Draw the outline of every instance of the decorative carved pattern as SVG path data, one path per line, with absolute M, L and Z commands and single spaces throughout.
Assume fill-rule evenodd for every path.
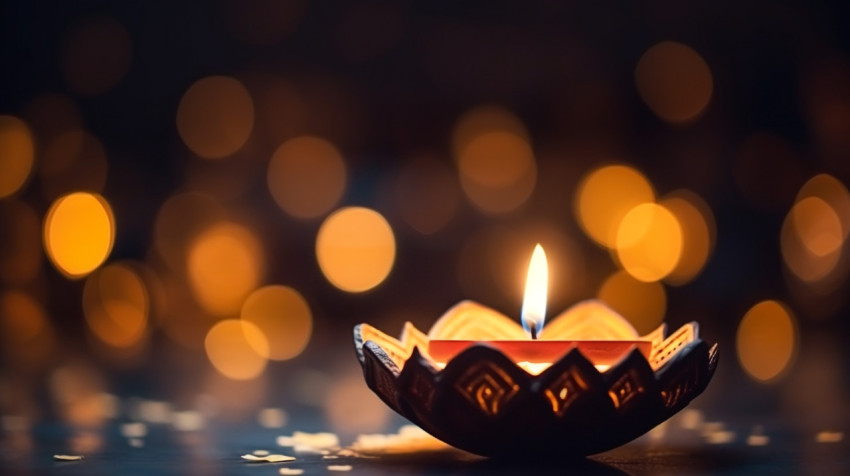
M 469 368 L 458 381 L 455 387 L 476 407 L 489 416 L 495 416 L 506 403 L 518 393 L 519 387 L 506 371 L 489 362 L 483 362 Z
M 587 384 L 580 374 L 575 366 L 572 366 L 545 389 L 543 393 L 551 405 L 554 413 L 559 416 L 563 416 L 571 403 L 587 388 Z
M 613 403 L 615 408 L 621 411 L 635 396 L 645 391 L 639 380 L 637 373 L 631 369 L 620 377 L 608 390 L 608 394 Z

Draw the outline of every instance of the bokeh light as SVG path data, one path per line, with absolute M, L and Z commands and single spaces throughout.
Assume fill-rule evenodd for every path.
M 188 192 L 171 196 L 163 203 L 158 212 L 154 223 L 153 238 L 155 248 L 160 257 L 173 271 L 181 272 L 185 271 L 186 258 L 190 243 L 204 230 L 214 224 L 223 221 L 226 217 L 226 213 L 223 207 L 214 199 L 206 195 L 193 192 Z
M 92 428 L 102 426 L 111 413 L 109 406 L 104 404 L 103 396 L 106 385 L 103 375 L 92 365 L 78 361 L 71 361 L 64 364 L 52 372 L 48 381 L 50 392 L 61 418 L 73 427 L 87 427 Z
M 267 359 L 262 355 L 269 355 L 269 344 L 264 334 L 257 326 L 250 322 L 237 319 L 227 319 L 218 322 L 207 333 L 204 344 L 207 356 L 215 369 L 223 375 L 234 380 L 247 380 L 254 379 L 262 373 L 267 364 Z M 254 349 L 261 349 L 260 354 Z
M 196 81 L 184 94 L 180 101 L 177 113 L 177 129 L 183 141 L 189 149 L 202 158 L 213 159 L 224 158 L 238 151 L 248 140 L 254 125 L 254 108 L 251 96 L 241 82 L 231 77 L 219 76 L 209 76 Z
M 784 262 L 791 272 L 803 281 L 814 284 L 828 277 L 836 268 L 841 258 L 843 241 L 843 228 L 839 217 L 828 203 L 817 197 L 810 196 L 796 202 L 786 217 L 780 233 L 780 244 Z
M 658 282 L 646 282 L 636 279 L 625 271 L 620 270 L 607 277 L 598 290 L 597 297 L 621 315 L 626 318 L 641 335 L 645 335 L 657 328 L 664 320 L 667 302 L 664 286 Z
M 456 214 L 460 200 L 460 192 L 455 175 L 447 165 L 436 159 L 421 155 L 404 163 L 395 180 L 393 198 L 404 221 L 417 232 L 427 236 L 433 234 L 444 228 Z
M 263 287 L 251 293 L 246 299 L 241 310 L 241 318 L 245 321 L 253 323 L 261 330 L 267 339 L 266 347 L 253 347 L 256 352 L 272 360 L 284 360 L 291 359 L 301 354 L 309 342 L 312 331 L 312 316 L 309 306 L 303 296 L 297 291 L 291 287 L 276 285 Z
M 18 191 L 25 184 L 31 173 L 34 161 L 34 144 L 32 134 L 29 128 L 25 122 L 16 117 L 7 115 L 0 115 L 0 198 L 8 197 Z
M 48 256 L 57 269 L 70 278 L 76 278 L 88 274 L 102 264 L 112 250 L 115 233 L 115 223 L 111 207 L 107 201 L 99 195 L 83 192 L 76 192 L 59 198 L 52 204 L 44 221 L 44 245 Z
M 843 243 L 844 235 L 842 224 L 835 210 L 825 201 L 817 197 L 806 197 L 795 204 L 790 214 L 794 228 L 801 241 L 808 251 L 819 257 L 836 252 Z
M 257 287 L 265 272 L 264 264 L 265 254 L 260 242 L 252 232 L 243 226 L 230 222 L 220 222 L 206 229 L 191 244 L 188 256 L 187 269 L 194 294 L 200 305 L 207 311 L 218 316 L 236 315 L 248 294 Z
M 598 243 L 612 249 L 616 247 L 617 233 L 623 218 L 637 205 L 654 201 L 655 194 L 649 181 L 637 169 L 624 165 L 610 165 L 596 169 L 585 176 L 577 188 L 575 211 L 580 225 L 588 236 Z
M 123 79 L 130 67 L 132 52 L 132 40 L 127 30 L 115 19 L 107 17 L 97 17 L 88 19 L 74 28 L 63 43 L 62 64 L 62 71 L 66 81 L 71 90 L 82 95 L 91 96 L 102 94 L 112 89 Z
M 675 269 L 682 253 L 682 231 L 676 216 L 663 206 L 652 203 L 646 203 L 637 206 L 627 213 L 622 220 L 617 234 L 616 255 L 624 269 L 635 278 L 647 282 L 663 279 Z
M 455 127 L 453 146 L 458 169 L 461 187 L 474 206 L 487 213 L 502 213 L 511 211 L 517 208 L 527 200 L 533 191 L 537 180 L 537 164 L 526 133 L 521 123 L 508 112 L 498 108 L 485 107 L 470 111 L 459 120 Z
M 33 281 L 40 273 L 42 264 L 41 227 L 40 218 L 32 208 L 25 203 L 8 199 L 0 202 L 0 230 L 0 280 L 8 284 L 22 285 Z
M 693 280 L 702 270 L 713 250 L 716 234 L 714 216 L 708 204 L 693 192 L 682 190 L 666 196 L 658 203 L 674 214 L 681 228 L 682 238 L 682 249 L 678 263 L 672 271 L 664 280 L 671 284 L 681 285 Z
M 362 292 L 373 288 L 384 281 L 391 270 L 395 259 L 396 249 L 395 237 L 389 224 L 382 215 L 371 209 L 360 207 L 345 207 L 334 212 L 321 224 L 316 241 L 316 252 L 319 265 L 326 278 L 336 287 L 347 292 Z
M 115 263 L 106 266 L 94 272 L 87 278 L 83 292 L 83 308 L 86 320 L 93 334 L 102 341 L 112 347 L 125 348 L 135 345 L 146 335 L 150 306 L 150 298 L 146 285 L 139 273 L 127 264 Z
M 794 316 L 785 304 L 774 300 L 767 300 L 754 305 L 744 316 L 738 326 L 736 338 L 736 349 L 739 362 L 744 370 L 754 379 L 765 382 L 775 381 L 788 369 L 796 354 L 798 338 L 796 334 L 796 322 Z
M 333 430 L 344 435 L 353 435 L 359 433 L 372 433 L 384 431 L 390 420 L 391 415 L 388 407 L 365 385 L 359 375 L 352 373 L 342 378 L 335 379 L 325 398 L 324 409 L 327 420 Z
M 272 156 L 268 168 L 267 183 L 273 198 L 282 209 L 291 215 L 300 218 L 314 218 L 327 213 L 341 199 L 346 183 L 346 168 L 342 156 L 332 144 L 321 138 L 305 136 L 289 140 L 281 145 Z
M 797 203 L 808 197 L 818 197 L 827 203 L 833 210 L 841 221 L 842 235 L 845 240 L 850 232 L 850 192 L 842 182 L 833 176 L 828 174 L 818 174 L 809 179 L 800 189 L 797 195 Z
M 55 339 L 53 330 L 42 306 L 34 297 L 27 293 L 17 290 L 8 290 L 0 294 L 0 342 L 2 342 L 2 352 L 9 362 L 14 362 L 23 370 L 34 370 L 46 362 L 52 351 Z
M 45 197 L 51 200 L 59 196 L 78 190 L 101 193 L 107 180 L 108 164 L 106 154 L 103 146 L 97 138 L 80 129 L 72 129 L 64 132 L 54 137 L 47 143 L 39 163 L 39 171 L 43 193 Z
M 635 79 L 638 91 L 645 102 L 654 113 L 667 122 L 676 123 L 686 123 L 692 121 L 701 114 L 709 103 L 713 90 L 713 81 L 710 69 L 701 56 L 689 46 L 677 42 L 665 41 L 650 47 L 641 57 L 635 69 Z

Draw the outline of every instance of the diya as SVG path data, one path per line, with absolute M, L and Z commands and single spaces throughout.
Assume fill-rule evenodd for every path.
M 398 340 L 365 323 L 354 327 L 354 345 L 367 384 L 387 405 L 445 443 L 476 454 L 493 457 L 520 456 L 581 457 L 617 447 L 641 435 L 678 412 L 705 389 L 717 366 L 718 348 L 699 339 L 697 322 L 687 323 L 667 337 L 665 324 L 643 337 L 626 320 L 597 299 L 577 303 L 544 326 L 548 267 L 539 244 L 531 259 L 522 314 L 523 327 L 497 311 L 471 301 L 460 302 L 438 319 L 426 335 L 407 321 Z

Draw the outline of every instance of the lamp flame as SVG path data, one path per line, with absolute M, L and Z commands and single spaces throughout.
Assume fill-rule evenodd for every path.
M 537 244 L 534 249 L 529 266 L 521 314 L 522 327 L 535 339 L 543 327 L 545 319 L 548 287 L 548 265 L 545 253 L 541 245 Z

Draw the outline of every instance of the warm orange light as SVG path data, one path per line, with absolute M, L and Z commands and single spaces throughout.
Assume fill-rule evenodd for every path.
M 84 192 L 76 192 L 58 199 L 50 208 L 44 222 L 44 241 L 47 254 L 56 267 L 67 276 L 73 278 L 80 277 L 89 273 L 101 265 L 111 251 L 115 233 L 115 225 L 111 208 L 104 198 L 98 195 Z
M 714 217 L 708 204 L 693 192 L 682 190 L 673 193 L 659 202 L 675 216 L 681 227 L 682 235 L 682 251 L 678 262 L 675 268 L 664 280 L 674 285 L 682 285 L 694 279 L 701 272 L 714 248 L 715 226 Z
M 528 269 L 521 315 L 523 327 L 534 339 L 543 328 L 545 320 L 548 289 L 548 264 L 545 253 L 541 245 L 537 244 L 534 249 Z
M 245 143 L 253 130 L 254 122 L 254 108 L 252 99 L 246 88 L 236 79 L 223 76 L 210 76 L 197 81 L 186 91 L 181 99 L 177 112 L 177 129 L 186 146 L 200 157 L 211 159 L 218 159 L 226 157 L 238 151 Z
M 702 113 L 710 101 L 713 90 L 713 81 L 710 69 L 701 56 L 691 48 L 681 43 L 666 41 L 654 45 L 642 55 L 635 69 L 635 78 L 638 91 L 648 106 L 663 120 L 674 123 L 684 123 L 692 121 Z
M 357 376 L 353 375 L 334 380 L 326 395 L 323 407 L 328 421 L 334 431 L 346 434 L 354 434 L 366 432 L 378 432 L 383 431 L 390 420 L 391 416 L 387 406 L 369 390 Z
M 612 249 L 616 247 L 617 233 L 621 222 L 628 212 L 641 203 L 654 202 L 655 194 L 648 180 L 637 169 L 624 165 L 610 165 L 594 170 L 583 179 L 578 188 L 576 198 L 576 213 L 579 223 L 590 238 L 602 245 Z
M 770 300 L 760 302 L 751 308 L 742 319 L 738 327 L 736 339 L 736 345 L 739 362 L 746 372 L 756 380 L 768 382 L 778 379 L 789 366 L 796 352 L 797 344 L 796 327 L 793 315 L 785 305 L 777 301 Z
M 267 183 L 273 198 L 284 211 L 298 218 L 315 218 L 328 212 L 341 199 L 346 183 L 346 168 L 341 154 L 329 141 L 315 137 L 306 136 L 292 139 L 282 144 L 274 153 L 268 167 Z
M 298 356 L 306 347 L 309 342 L 312 331 L 312 318 L 309 306 L 300 293 L 294 289 L 286 286 L 273 285 L 260 288 L 249 295 L 242 307 L 241 318 L 256 325 L 265 335 L 268 341 L 268 346 L 262 348 L 254 347 L 254 350 L 272 360 L 286 360 Z
M 43 253 L 41 243 L 41 220 L 32 207 L 25 203 L 12 199 L 6 199 L 0 206 L 0 223 L 5 224 L 0 230 L 0 280 L 8 284 L 21 285 L 31 282 L 37 277 L 41 270 Z
M 216 323 L 208 332 L 205 339 L 205 350 L 210 361 L 218 372 L 231 379 L 238 380 L 249 380 L 255 378 L 261 374 L 267 365 L 267 359 L 262 355 L 269 355 L 269 344 L 263 332 L 253 323 L 237 319 L 228 319 Z M 261 349 L 259 353 L 254 349 Z
M 795 230 L 801 241 L 808 251 L 817 256 L 822 257 L 835 252 L 843 245 L 844 237 L 841 221 L 832 207 L 825 201 L 817 197 L 806 197 L 795 204 L 791 211 L 791 217 Z
M 188 256 L 188 272 L 194 293 L 202 307 L 210 313 L 221 316 L 237 314 L 245 298 L 259 283 L 264 272 L 264 254 L 260 243 L 253 233 L 241 225 L 229 222 L 221 222 L 207 229 L 192 243 Z
M 620 270 L 607 277 L 598 290 L 597 297 L 629 321 L 640 335 L 646 335 L 655 329 L 663 322 L 666 309 L 666 293 L 663 285 L 659 282 L 646 282 L 638 280 L 625 271 Z
M 26 123 L 15 117 L 6 115 L 0 115 L 0 198 L 6 197 L 18 191 L 26 182 L 33 168 L 34 156 L 34 145 L 32 135 Z
M 360 207 L 347 207 L 333 212 L 321 225 L 316 241 L 316 252 L 319 265 L 326 278 L 337 288 L 350 292 L 361 292 L 374 288 L 386 278 L 392 268 L 395 259 L 396 245 L 392 229 L 383 216 L 371 209 Z
M 624 216 L 618 229 L 616 245 L 617 256 L 624 269 L 637 279 L 645 282 L 661 280 L 674 270 L 680 258 L 682 250 L 682 232 L 678 220 L 667 208 L 654 203 L 645 203 L 635 207 Z
M 148 322 L 149 304 L 149 297 L 147 289 L 139 274 L 126 264 L 111 264 L 99 270 L 88 277 L 83 292 L 83 310 L 90 329 L 101 340 L 110 346 L 123 348 L 132 346 L 140 341 L 145 334 Z
M 454 128 L 452 149 L 458 168 L 461 187 L 474 206 L 485 213 L 503 213 L 516 209 L 526 201 L 533 191 L 537 182 L 537 165 L 526 130 L 518 118 L 505 109 L 494 106 L 481 106 L 466 113 L 459 119 Z
M 526 201 L 534 189 L 537 179 L 537 166 L 529 143 L 523 138 L 511 132 L 491 131 L 479 135 L 472 139 L 462 150 L 458 160 L 461 186 L 474 205 L 481 210 L 488 213 L 500 213 L 514 210 Z

